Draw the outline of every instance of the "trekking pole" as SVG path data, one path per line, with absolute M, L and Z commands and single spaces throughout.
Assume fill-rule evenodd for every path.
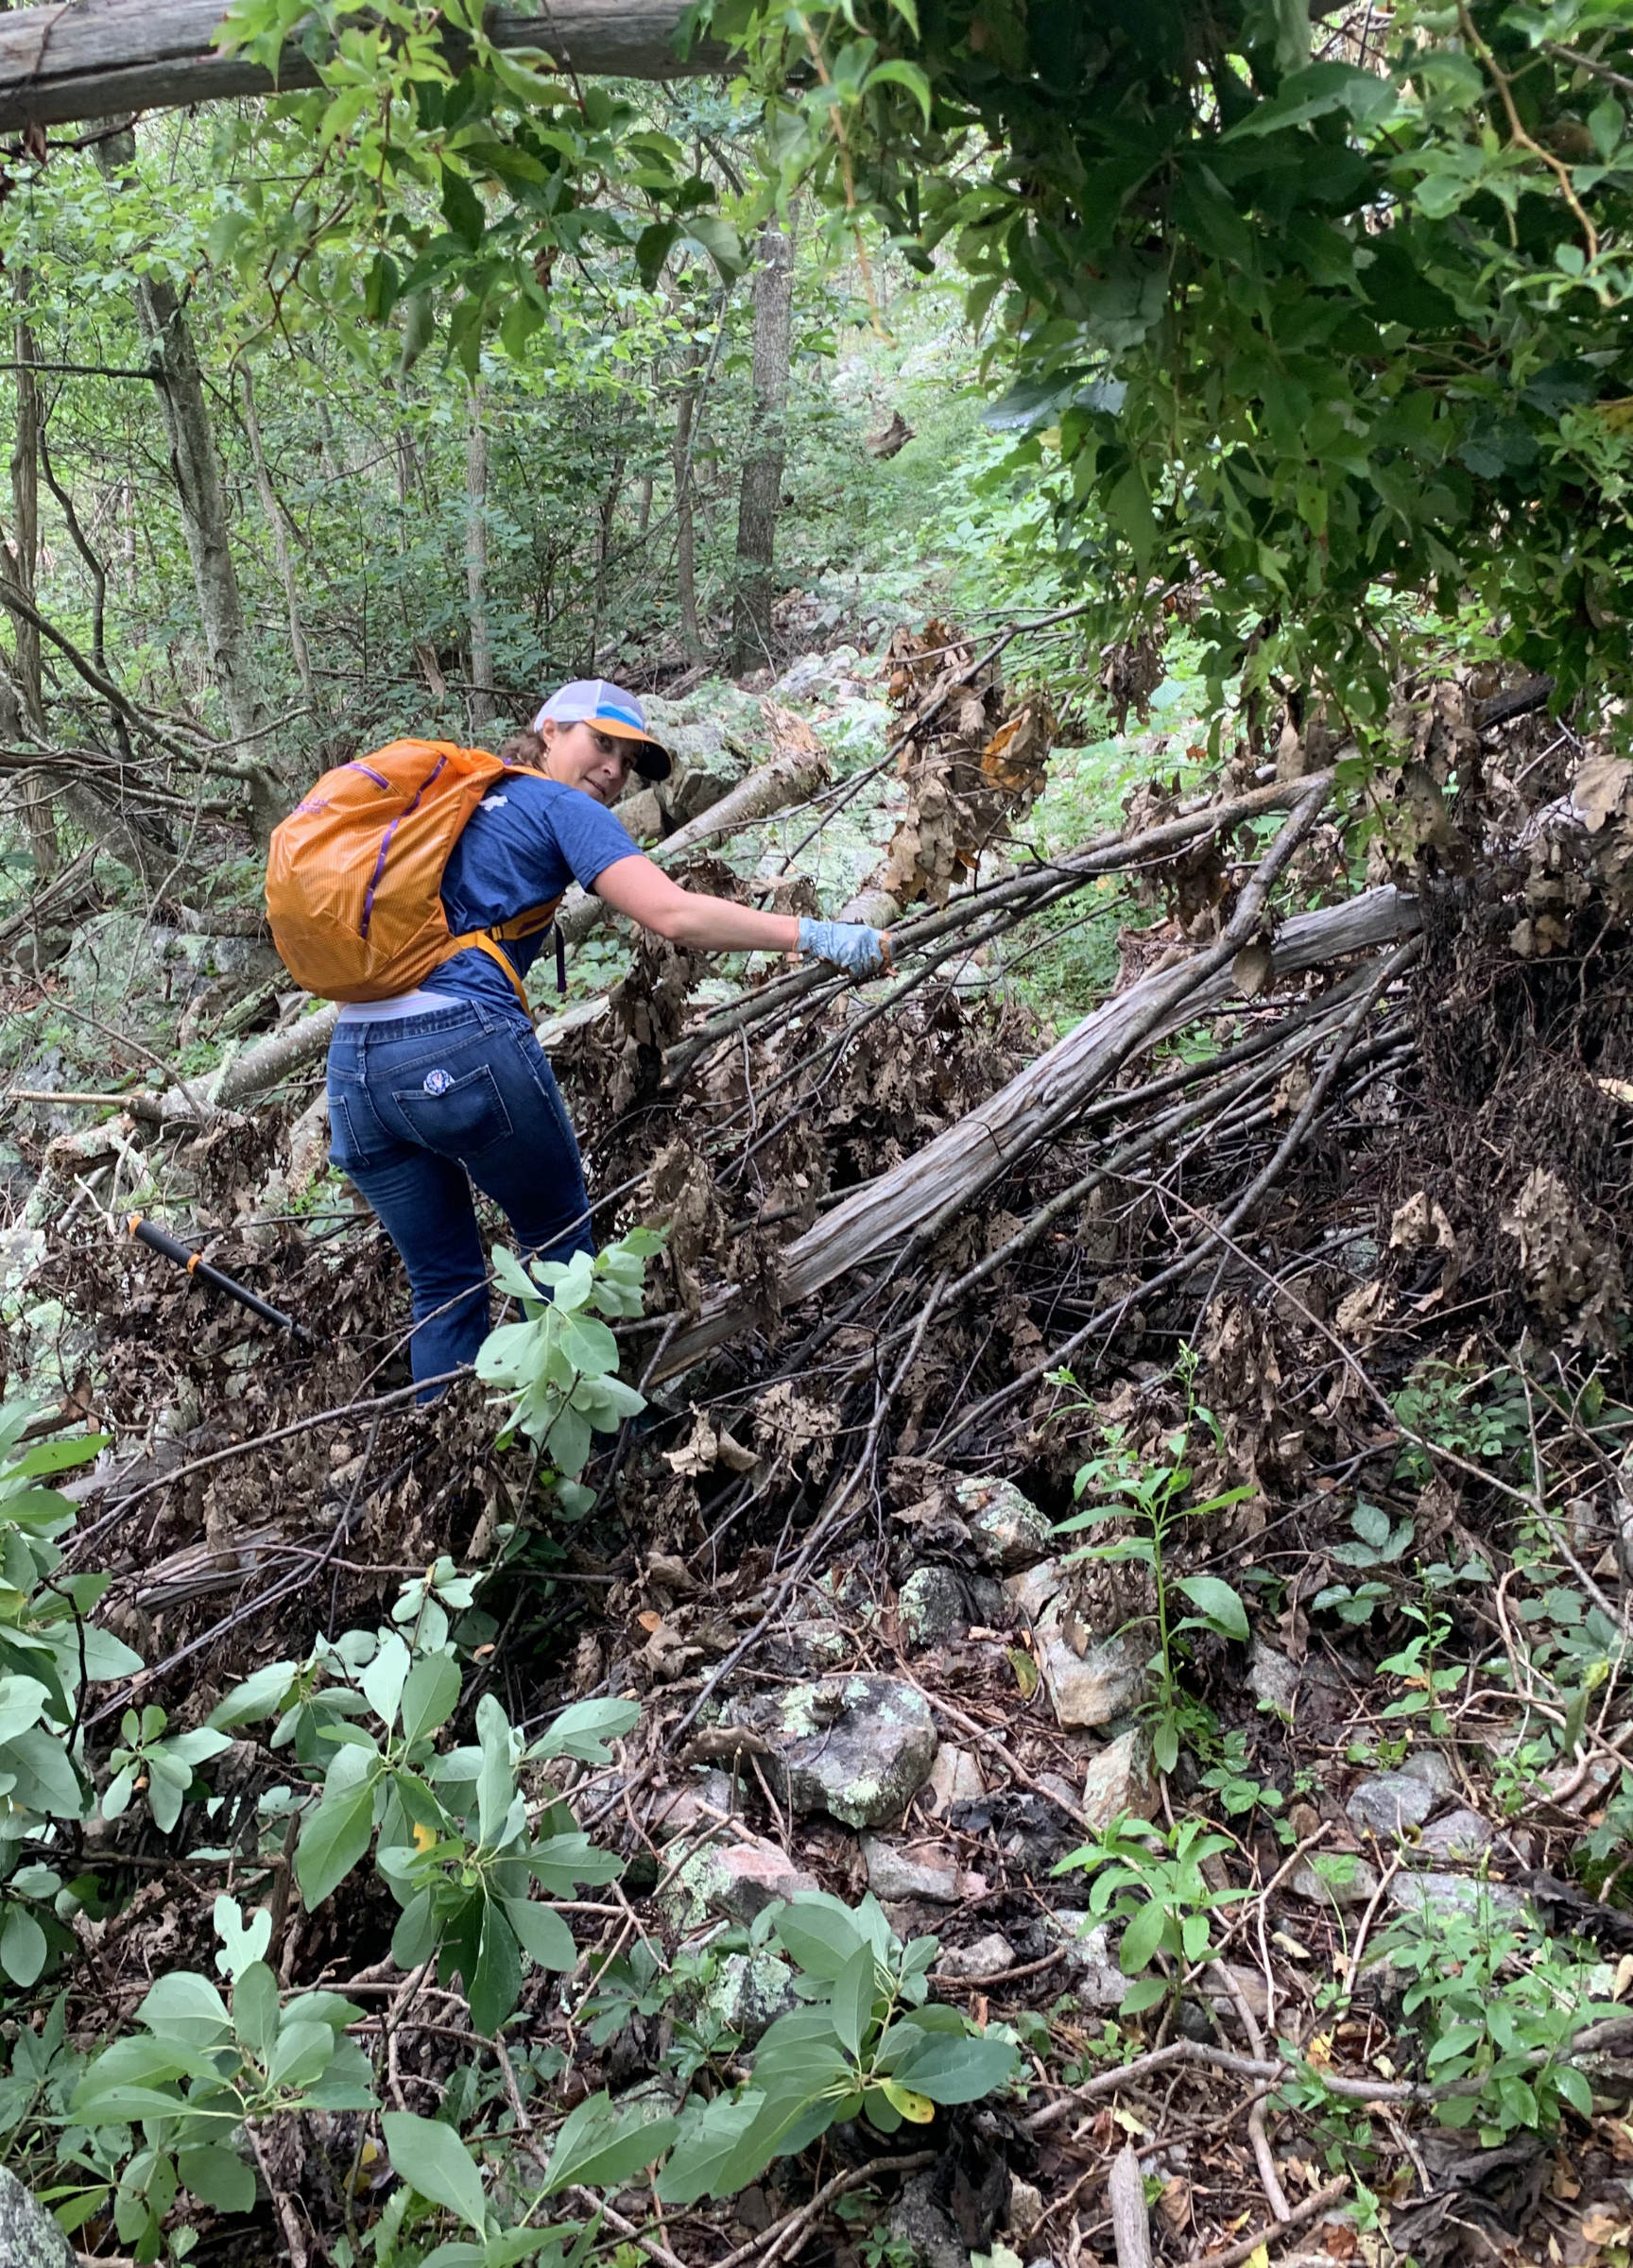
M 291 1332 L 296 1338 L 304 1339 L 310 1336 L 303 1326 L 241 1283 L 204 1261 L 200 1253 L 178 1240 L 136 1211 L 128 1216 L 128 1230 L 131 1236 L 185 1269 L 187 1274 L 230 1297 L 260 1317 Z

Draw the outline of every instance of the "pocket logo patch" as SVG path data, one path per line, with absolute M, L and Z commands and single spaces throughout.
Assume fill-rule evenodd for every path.
M 453 1076 L 446 1069 L 437 1068 L 426 1073 L 422 1084 L 423 1091 L 434 1096 L 439 1096 L 447 1092 L 455 1083 Z

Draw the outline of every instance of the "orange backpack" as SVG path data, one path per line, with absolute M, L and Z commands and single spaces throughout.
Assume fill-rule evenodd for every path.
M 295 982 L 313 995 L 346 1002 L 376 1002 L 414 990 L 444 959 L 472 946 L 487 952 L 504 971 L 525 1011 L 529 1007 L 522 984 L 497 941 L 526 936 L 549 926 L 560 897 L 489 929 L 454 936 L 439 893 L 446 861 L 470 816 L 495 780 L 525 768 L 507 765 L 487 750 L 404 738 L 325 773 L 303 801 L 272 833 L 265 893 L 275 945 Z

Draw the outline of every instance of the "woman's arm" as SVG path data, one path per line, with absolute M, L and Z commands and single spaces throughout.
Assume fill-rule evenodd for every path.
M 799 948 L 799 923 L 798 917 L 771 914 L 714 897 L 687 891 L 646 857 L 636 854 L 614 861 L 597 878 L 593 888 L 610 907 L 675 944 L 709 951 L 763 951 L 792 953 Z

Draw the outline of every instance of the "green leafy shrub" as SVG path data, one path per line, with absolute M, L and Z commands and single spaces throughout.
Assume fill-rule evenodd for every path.
M 1575 2035 L 1590 2023 L 1622 2013 L 1614 2004 L 1595 2004 L 1590 1998 L 1590 1965 L 1577 1959 L 1567 1945 L 1497 1911 L 1483 1884 L 1468 1910 L 1435 1903 L 1409 1910 L 1378 1939 L 1376 1952 L 1412 1979 L 1402 1999 L 1403 2016 L 1423 2039 L 1425 2074 L 1433 2082 L 1458 2082 L 1457 2090 L 1436 2101 L 1435 2117 L 1446 2126 L 1478 2125 L 1481 2146 L 1493 2148 L 1517 2132 L 1554 2133 L 1565 2105 L 1590 2119 L 1593 2094 L 1586 2075 L 1563 2059 Z
M 973 2102 L 1006 2085 L 1019 2069 L 1019 2053 L 1010 2039 L 978 2033 L 957 2010 L 927 2003 L 927 1979 L 939 1941 L 930 1936 L 902 1946 L 871 1894 L 853 1911 L 825 1893 L 807 1893 L 768 1913 L 768 1934 L 798 1967 L 797 1988 L 807 2004 L 774 2021 L 759 2044 L 748 2081 L 736 2090 L 690 2106 L 658 2189 L 662 2201 L 685 2206 L 706 2196 L 731 2197 L 758 2178 L 775 2157 L 799 2152 L 834 2125 L 862 2116 L 881 2135 L 932 2120 L 937 2105 Z
M 1053 1870 L 1057 1875 L 1081 1868 L 1093 1876 L 1088 1902 L 1092 1916 L 1122 1923 L 1118 1967 L 1131 1980 L 1121 2003 L 1123 2014 L 1137 2014 L 1160 2002 L 1177 1984 L 1177 1975 L 1146 1974 L 1160 1958 L 1181 1967 L 1207 1959 L 1212 1943 L 1212 1916 L 1217 1910 L 1250 1894 L 1246 1889 L 1214 1889 L 1203 1873 L 1204 1862 L 1233 1847 L 1232 1839 L 1193 1819 L 1182 1820 L 1167 1833 L 1147 1823 L 1124 1817 L 1112 1823 L 1102 1835 L 1063 1857 Z
M 1205 1573 L 1171 1578 L 1167 1567 L 1168 1545 L 1184 1523 L 1225 1510 L 1252 1493 L 1245 1485 L 1227 1489 L 1197 1504 L 1183 1502 L 1194 1475 L 1186 1460 L 1194 1418 L 1212 1424 L 1211 1414 L 1193 1402 L 1189 1418 L 1162 1444 L 1170 1463 L 1146 1463 L 1127 1443 L 1124 1427 L 1106 1427 L 1104 1452 L 1079 1468 L 1073 1486 L 1075 1500 L 1092 1493 L 1105 1500 L 1059 1523 L 1057 1533 L 1068 1534 L 1125 1520 L 1135 1531 L 1108 1542 L 1082 1547 L 1074 1557 L 1143 1565 L 1151 1574 L 1158 1644 L 1150 1664 L 1157 1689 L 1149 1709 L 1155 1762 L 1161 1773 L 1171 1772 L 1178 1755 L 1183 1728 L 1198 1712 L 1177 1681 L 1181 1633 L 1198 1628 L 1245 1644 L 1250 1636 L 1246 1611 L 1239 1593 L 1220 1577 Z M 1172 1593 L 1177 1591 L 1197 1611 L 1175 1621 Z M 1052 1383 L 1075 1387 L 1071 1371 L 1051 1373 Z M 1068 1408 L 1088 1409 L 1093 1406 L 1080 1400 Z M 1180 1366 L 1188 1384 L 1191 1364 Z
M 630 1318 L 643 1313 L 645 1261 L 662 1247 L 663 1232 L 638 1228 L 593 1256 L 578 1253 L 569 1262 L 522 1261 L 501 1246 L 492 1255 L 499 1288 L 522 1305 L 523 1320 L 500 1325 L 490 1332 L 476 1357 L 476 1375 L 511 1400 L 502 1439 L 520 1432 L 540 1448 L 555 1467 L 559 1493 L 570 1511 L 588 1509 L 589 1494 L 576 1482 L 590 1455 L 593 1432 L 610 1433 L 645 1407 L 644 1397 L 618 1378 L 618 1340 L 600 1317 Z
M 405 1587 L 396 1612 L 413 1615 L 408 1627 L 349 1633 L 333 1646 L 321 1641 L 306 1663 L 271 1663 L 227 1695 L 211 1719 L 218 1727 L 274 1718 L 273 1747 L 290 1745 L 308 1781 L 294 1864 L 309 1909 L 328 1898 L 373 1848 L 377 1868 L 403 1910 L 393 1940 L 394 1956 L 408 1969 L 437 1953 L 442 1981 L 461 1977 L 478 2032 L 494 2033 L 515 2007 L 521 1990 L 524 1956 L 549 1969 L 571 1969 L 578 1954 L 566 1921 L 531 1895 L 534 1882 L 554 1896 L 617 1879 L 622 1864 L 588 1843 L 566 1805 L 554 1796 L 531 1809 L 519 1777 L 526 1766 L 566 1756 L 593 1765 L 607 1761 L 606 1739 L 629 1730 L 640 1716 L 636 1704 L 613 1699 L 588 1701 L 563 1711 L 537 1742 L 524 1746 L 495 1695 L 484 1693 L 475 1710 L 476 1744 L 438 1753 L 436 1741 L 458 1704 L 463 1675 L 449 1633 L 448 1607 L 468 1604 L 470 1589 L 448 1564 L 440 1583 L 421 1578 Z

